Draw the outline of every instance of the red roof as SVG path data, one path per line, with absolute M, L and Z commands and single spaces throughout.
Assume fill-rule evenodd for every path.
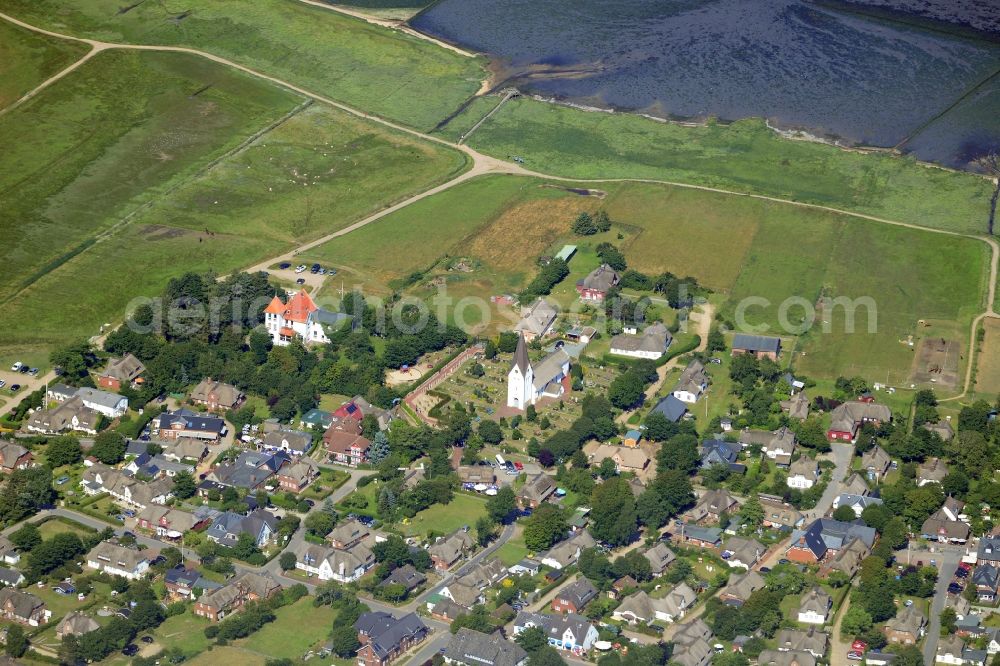
M 264 312 L 270 314 L 284 314 L 285 310 L 285 305 L 276 294 L 272 299 L 272 300 L 265 309 Z
M 372 442 L 360 435 L 344 431 L 336 430 L 330 428 L 324 435 L 324 440 L 327 450 L 332 453 L 350 454 L 352 448 L 358 448 L 366 452 Z
M 284 318 L 289 321 L 300 323 L 305 323 L 309 315 L 313 312 L 319 309 L 308 294 L 303 289 L 289 299 L 284 312 Z
M 292 337 L 296 334 L 293 329 L 289 327 L 283 327 L 279 330 L 279 334 L 284 337 Z
M 333 416 L 340 419 L 348 419 L 348 418 L 360 420 L 364 417 L 360 409 L 354 401 L 349 401 L 340 406 L 334 413 Z

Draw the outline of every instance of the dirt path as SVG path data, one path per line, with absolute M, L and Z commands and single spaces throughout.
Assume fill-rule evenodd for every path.
M 585 179 L 554 176 L 526 169 L 516 164 L 485 155 L 463 144 L 459 144 L 402 125 L 379 116 L 364 112 L 286 81 L 205 51 L 187 47 L 121 44 L 71 36 L 40 28 L 0 12 L 0 18 L 26 29 L 57 38 L 87 44 L 92 48 L 90 53 L 27 93 L 15 105 L 33 96 L 50 84 L 66 75 L 103 50 L 118 49 L 183 53 L 199 56 L 267 81 L 360 118 L 391 128 L 409 135 L 463 152 L 472 160 L 472 168 L 457 177 L 357 222 L 345 228 L 304 244 L 290 252 L 257 265 L 269 265 L 367 225 L 390 213 L 477 176 L 491 173 L 527 176 L 568 183 L 598 183 L 629 182 L 659 184 L 792 205 L 802 208 L 836 213 L 862 219 L 901 227 L 953 236 L 972 238 L 985 242 L 990 246 L 992 255 L 987 287 L 988 299 L 986 310 L 973 320 L 969 339 L 974 346 L 977 327 L 985 317 L 998 317 L 993 309 L 1000 254 L 1000 247 L 992 238 L 923 226 L 835 208 L 827 206 L 783 199 L 765 195 L 737 192 L 725 189 L 658 179 L 630 178 Z M 957 400 L 969 392 L 974 364 L 973 350 L 970 346 L 970 356 L 962 393 L 944 400 Z M 312 0 L 299 0 L 335 11 L 341 11 Z
M 47 79 L 15 101 L 4 108 L 0 109 L 0 116 L 16 108 L 33 97 L 46 88 L 77 69 L 88 61 L 97 54 L 106 49 L 92 44 L 90 50 L 79 59 Z

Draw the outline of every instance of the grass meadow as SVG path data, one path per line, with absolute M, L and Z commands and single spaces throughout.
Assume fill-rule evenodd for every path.
M 468 258 L 475 268 L 470 272 L 448 271 L 444 260 L 407 292 L 430 301 L 443 279 L 451 299 L 518 291 L 535 273 L 534 258 L 556 251 L 565 242 L 580 246 L 570 264 L 571 274 L 553 290 L 552 298 L 566 308 L 575 299 L 574 282 L 600 263 L 593 248 L 604 239 L 621 247 L 632 266 L 652 275 L 664 271 L 693 277 L 720 295 L 720 311 L 733 320 L 738 303 L 746 297 L 765 297 L 772 305 L 746 309 L 746 323 L 778 329 L 780 303 L 793 295 L 815 304 L 820 296 L 872 297 L 877 307 L 877 332 L 867 333 L 866 310 L 859 310 L 854 334 L 845 334 L 843 309 L 817 315 L 817 326 L 798 339 L 790 353 L 797 371 L 821 378 L 851 373 L 899 385 L 907 382 L 920 336 L 939 336 L 965 343 L 972 315 L 980 311 L 988 256 L 985 244 L 974 239 L 910 229 L 839 214 L 750 198 L 655 184 L 610 183 L 601 198 L 580 196 L 536 179 L 494 176 L 476 179 L 404 209 L 357 232 L 330 242 L 304 258 L 342 267 L 342 275 L 376 291 L 414 271 L 426 269 L 445 256 Z M 593 212 L 603 207 L 616 223 L 608 233 L 580 238 L 569 233 L 570 222 L 581 209 Z M 506 327 L 510 313 L 491 305 L 494 320 Z M 794 325 L 802 323 L 803 309 L 793 306 L 786 317 Z M 821 332 L 824 320 L 830 322 L 830 333 Z
M 101 324 L 119 321 L 130 298 L 159 294 L 168 279 L 188 270 L 226 273 L 288 249 L 295 244 L 341 228 L 365 215 L 433 185 L 465 169 L 466 161 L 462 153 L 412 138 L 329 107 L 313 104 L 211 166 L 166 184 L 154 182 L 155 172 L 124 188 L 132 197 L 113 209 L 95 204 L 89 214 L 93 224 L 72 228 L 62 216 L 53 220 L 69 238 L 51 234 L 46 244 L 57 258 L 77 244 L 87 244 L 84 250 L 52 266 L 38 267 L 38 275 L 7 303 L 8 323 L 0 333 L 0 350 L 31 345 L 53 346 L 73 339 L 96 334 Z M 77 179 L 64 188 L 75 196 L 93 195 L 91 180 L 105 158 L 100 156 L 77 167 Z M 89 239 L 134 208 L 146 203 L 126 224 L 90 246 Z M 41 202 L 24 200 L 24 211 L 45 221 L 38 209 L 52 210 Z M 52 306 L 39 310 L 36 305 L 41 295 Z M 266 118 L 259 127 L 245 128 L 247 136 L 266 126 Z M 108 177 L 122 174 L 107 167 Z M 85 205 L 75 198 L 74 210 Z M 102 181 L 111 193 L 115 185 Z
M 117 0 L 4 0 L 3 10 L 29 23 L 63 33 L 121 43 L 187 46 L 208 51 L 371 113 L 429 130 L 477 92 L 485 75 L 485 61 L 458 54 L 427 41 L 328 10 L 291 0 L 193 0 L 178 8 L 159 2 L 122 3 Z
M 87 46 L 74 42 L 49 37 L 14 25 L 5 21 L 0 21 L 0 110 L 4 109 L 47 79 L 83 56 L 88 50 Z
M 0 228 L 6 241 L 0 253 L 5 270 L 0 282 L 0 299 L 7 298 L 74 254 L 135 209 L 163 193 L 292 108 L 301 100 L 273 86 L 190 55 L 112 51 L 101 54 L 41 93 L 0 118 L 0 188 L 5 202 L 0 215 Z
M 522 98 L 511 100 L 478 129 L 466 142 L 476 149 L 498 157 L 521 155 L 531 170 L 573 178 L 644 178 L 669 180 L 807 202 L 937 228 L 974 233 L 984 232 L 991 184 L 980 177 L 917 164 L 914 160 L 848 151 L 817 143 L 782 139 L 757 118 L 726 125 L 714 123 L 694 127 L 658 122 L 635 115 L 587 112 Z M 471 127 L 490 105 L 479 102 L 453 120 L 455 136 Z

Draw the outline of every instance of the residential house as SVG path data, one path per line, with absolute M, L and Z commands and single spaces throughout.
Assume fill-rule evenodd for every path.
M 722 556 L 730 567 L 748 570 L 761 560 L 767 549 L 763 544 L 755 540 L 741 537 L 734 537 L 725 542 Z
M 147 453 L 143 453 L 128 462 L 123 471 L 132 476 L 148 477 L 154 479 L 164 477 L 172 478 L 181 473 L 194 474 L 195 466 L 170 460 L 160 455 L 152 456 Z
M 663 323 L 658 322 L 649 326 L 640 334 L 635 333 L 635 329 L 628 329 L 623 333 L 612 337 L 610 344 L 610 354 L 654 360 L 661 358 L 672 342 L 673 338 L 667 328 Z
M 170 599 L 175 600 L 186 600 L 194 598 L 195 591 L 196 587 L 201 579 L 200 573 L 195 569 L 191 569 L 187 568 L 182 565 L 178 565 L 168 570 L 164 575 L 164 583 Z
M 267 433 L 263 439 L 263 448 L 271 450 L 282 450 L 293 456 L 303 456 L 312 448 L 312 434 L 302 431 L 279 428 Z
M 722 541 L 721 537 L 722 530 L 717 528 L 702 527 L 695 525 L 681 527 L 679 534 L 674 535 L 680 542 L 704 548 L 720 548 Z
M 676 558 L 675 553 L 663 542 L 657 542 L 654 546 L 645 551 L 643 554 L 650 563 L 651 571 L 654 576 L 659 576 L 663 574 L 669 566 Z
M 864 469 L 869 480 L 878 483 L 883 479 L 890 469 L 892 460 L 888 453 L 880 445 L 876 445 L 862 454 L 861 461 L 862 469 Z
M 766 358 L 773 360 L 777 360 L 781 350 L 781 339 L 776 337 L 742 334 L 735 334 L 732 344 L 732 355 L 735 356 L 745 354 L 749 354 L 753 355 L 759 359 Z
M 602 264 L 576 283 L 576 290 L 582 300 L 598 303 L 602 302 L 610 289 L 618 284 L 620 277 L 615 270 L 606 264 Z
M 767 527 L 795 529 L 801 527 L 805 520 L 805 516 L 791 505 L 776 497 L 761 496 L 760 501 L 761 505 L 764 510 L 764 517 L 763 524 Z
M 675 648 L 671 661 L 675 662 L 681 666 L 706 666 L 711 662 L 714 651 L 711 643 L 712 633 L 709 627 L 700 617 L 691 622 L 683 624 L 674 635 L 673 640 Z
M 543 474 L 538 474 L 533 476 L 529 476 L 520 490 L 517 491 L 517 500 L 522 509 L 532 508 L 536 508 L 548 499 L 556 491 L 556 485 L 553 479 L 549 475 Z
M 803 594 L 799 606 L 797 619 L 799 623 L 814 624 L 825 624 L 832 608 L 832 600 L 829 594 L 818 586 L 814 586 Z
M 753 592 L 766 587 L 766 582 L 763 578 L 757 571 L 750 570 L 745 573 L 730 577 L 728 584 L 721 590 L 720 598 L 725 602 L 734 605 L 741 605 L 747 601 Z
M 500 633 L 486 634 L 462 627 L 451 639 L 442 655 L 446 664 L 457 664 L 461 666 L 525 666 L 529 655 L 517 644 L 504 638 Z
M 195 615 L 207 618 L 214 622 L 221 621 L 225 617 L 240 610 L 249 602 L 270 598 L 282 590 L 281 585 L 268 573 L 245 572 L 238 575 L 228 583 L 199 597 L 195 604 L 194 611 Z
M 316 408 L 313 408 L 304 413 L 300 418 L 299 422 L 299 426 L 304 429 L 314 431 L 324 431 L 330 427 L 333 423 L 333 413 Z
M 4 568 L 0 567 L 0 585 L 8 587 L 16 587 L 25 582 L 25 576 L 17 569 Z
M 1000 568 L 993 564 L 989 563 L 981 563 L 976 566 L 971 577 L 971 584 L 975 586 L 978 601 L 991 604 L 995 602 L 997 598 L 998 586 L 1000 583 Z
M 866 548 L 871 549 L 874 544 L 876 533 L 874 529 L 859 523 L 849 523 L 827 518 L 818 518 L 803 531 L 796 530 L 792 535 L 791 544 L 786 554 L 787 559 L 801 563 L 817 563 L 833 556 L 855 539 L 860 539 Z
M 219 514 L 205 532 L 205 536 L 210 540 L 221 545 L 231 547 L 237 544 L 241 535 L 249 535 L 257 547 L 262 547 L 272 539 L 277 529 L 277 518 L 267 510 L 257 509 L 246 515 L 239 514 L 231 511 L 227 511 Z
M 0 440 L 0 471 L 7 474 L 19 469 L 25 469 L 34 466 L 34 457 L 25 447 L 7 440 Z
M 980 538 L 977 550 L 977 561 L 979 565 L 986 563 L 1000 567 L 1000 536 L 987 536 L 985 535 Z
M 347 422 L 354 421 L 357 425 L 356 430 L 360 433 L 360 424 L 365 415 L 371 415 L 377 423 L 379 430 L 387 430 L 393 417 L 393 411 L 378 408 L 371 404 L 361 396 L 354 396 L 352 399 L 342 404 L 338 409 L 333 412 L 333 425 L 342 424 L 347 429 Z
M 100 624 L 95 620 L 81 612 L 76 611 L 72 611 L 65 616 L 59 623 L 56 628 L 56 638 L 61 641 L 69 636 L 73 636 L 77 637 L 96 630 L 100 628 Z
M 429 630 L 416 614 L 410 613 L 398 618 L 386 612 L 376 611 L 362 614 L 353 626 L 358 632 L 358 640 L 361 644 L 357 652 L 359 666 L 386 666 L 412 647 L 425 639 Z
M 643 449 L 601 444 L 591 456 L 591 463 L 597 465 L 609 458 L 613 461 L 618 472 L 640 472 L 646 469 L 650 462 L 649 457 Z
M 494 557 L 481 562 L 475 565 L 470 571 L 459 578 L 458 581 L 477 589 L 482 590 L 499 582 L 506 578 L 509 573 L 500 560 Z
M 945 599 L 944 608 L 950 608 L 954 610 L 956 614 L 956 619 L 961 620 L 971 614 L 972 607 L 971 602 L 962 595 L 956 595 L 948 594 Z
M 590 548 L 596 546 L 596 542 L 588 531 L 584 530 L 576 533 L 570 538 L 555 545 L 541 557 L 541 563 L 554 569 L 560 570 L 577 562 L 583 549 Z
M 70 430 L 96 435 L 100 417 L 96 411 L 85 406 L 81 398 L 75 397 L 63 402 L 50 409 L 38 409 L 30 417 L 23 426 L 26 431 L 44 434 L 56 434 Z
M 809 415 L 809 400 L 804 392 L 799 392 L 789 398 L 788 400 L 780 401 L 780 408 L 792 419 L 803 421 L 807 419 Z
M 209 451 L 208 447 L 203 439 L 188 437 L 180 437 L 163 445 L 162 457 L 168 460 L 177 462 L 190 461 L 200 462 L 208 455 Z
M 836 407 L 831 413 L 831 424 L 827 432 L 827 437 L 832 440 L 854 441 L 861 426 L 865 423 L 872 423 L 877 426 L 891 421 L 891 411 L 887 406 L 865 401 L 848 401 Z
M 296 552 L 296 568 L 316 576 L 321 580 L 334 580 L 341 583 L 348 583 L 358 580 L 375 565 L 375 558 L 371 551 L 364 544 L 357 544 L 345 549 L 333 548 L 307 543 L 303 543 Z
M 556 308 L 544 298 L 538 298 L 533 305 L 523 311 L 522 318 L 513 329 L 525 337 L 526 342 L 530 342 L 535 339 L 543 337 L 549 333 L 555 321 L 558 312 Z
M 0 561 L 7 564 L 16 564 L 20 561 L 21 557 L 15 546 L 6 535 L 0 534 Z
M 842 493 L 835 498 L 832 507 L 834 511 L 841 506 L 846 506 L 850 508 L 854 511 L 856 517 L 860 518 L 863 511 L 869 506 L 883 504 L 883 501 L 879 498 L 866 495 L 860 495 L 848 493 Z
M 917 473 L 917 486 L 923 486 L 932 483 L 936 483 L 940 484 L 947 475 L 949 471 L 947 465 L 939 458 L 933 457 L 926 460 L 918 466 Z
M 629 429 L 622 438 L 621 445 L 630 448 L 636 448 L 640 445 L 643 435 L 642 430 L 636 429 Z
M 947 543 L 965 543 L 970 535 L 970 527 L 967 522 L 967 517 L 963 513 L 965 504 L 952 497 L 948 497 L 941 508 L 931 515 L 922 525 L 921 533 L 924 538 Z
M 774 431 L 744 430 L 740 433 L 739 442 L 744 448 L 755 445 L 760 446 L 762 454 L 773 461 L 780 467 L 788 467 L 796 447 L 796 440 L 794 432 L 788 428 L 784 426 Z
M 820 477 L 820 473 L 818 465 L 815 459 L 804 455 L 791 463 L 786 481 L 787 487 L 805 490 L 813 487 Z
M 191 513 L 171 507 L 151 504 L 140 511 L 136 517 L 138 529 L 156 534 L 156 536 L 176 540 L 181 538 L 187 532 L 205 524 L 201 522 Z
M 496 484 L 496 474 L 492 466 L 480 465 L 462 465 L 456 470 L 462 485 L 470 487 L 481 484 L 489 486 Z
M 234 386 L 226 383 L 216 381 L 211 378 L 203 378 L 189 394 L 191 402 L 213 412 L 225 411 L 236 408 L 245 398 L 245 394 Z
M 82 387 L 77 389 L 73 397 L 81 399 L 84 406 L 110 419 L 118 418 L 124 415 L 128 408 L 128 399 L 118 394 L 88 387 Z
M 665 397 L 658 402 L 651 411 L 662 414 L 670 423 L 676 423 L 682 419 L 688 411 L 684 402 L 683 402 L 672 394 Z
M 599 636 L 597 630 L 587 618 L 573 613 L 554 615 L 544 615 L 521 611 L 514 620 L 514 636 L 518 635 L 526 629 L 533 627 L 540 627 L 547 637 L 549 644 L 559 649 L 576 652 L 584 652 L 590 649 Z
M 338 429 L 338 423 L 334 423 L 323 435 L 323 440 L 330 462 L 352 467 L 356 467 L 367 462 L 371 441 L 360 434 L 360 424 L 357 431 Z
M 255 491 L 266 484 L 284 467 L 291 464 L 291 459 L 288 454 L 280 450 L 273 451 L 242 451 L 235 460 L 218 465 L 208 474 L 207 479 L 216 482 L 224 487 L 231 487 L 251 491 Z
M 609 598 L 617 600 L 623 597 L 626 592 L 630 592 L 638 588 L 638 583 L 633 577 L 626 575 L 614 581 L 607 593 Z
M 191 437 L 211 442 L 218 441 L 228 433 L 224 419 L 203 414 L 198 414 L 190 410 L 181 408 L 172 412 L 165 412 L 153 420 L 153 434 L 161 439 L 176 439 L 182 437 Z
M 516 575 L 524 575 L 533 576 L 538 574 L 542 564 L 537 560 L 530 558 L 525 558 L 508 568 L 509 573 Z
M 923 613 L 914 605 L 901 608 L 896 616 L 887 622 L 885 628 L 886 637 L 889 642 L 910 645 L 914 645 L 923 637 L 927 620 Z
M 425 583 L 427 579 L 427 577 L 415 569 L 411 563 L 406 565 L 397 567 L 390 572 L 390 574 L 379 583 L 378 587 L 383 589 L 391 585 L 400 585 L 408 594 Z
M 965 645 L 961 637 L 954 635 L 950 635 L 942 638 L 938 641 L 934 662 L 956 666 L 961 666 L 968 663 L 973 663 L 965 661 L 964 654 L 966 651 Z
M 855 537 L 849 540 L 846 545 L 835 552 L 833 556 L 824 563 L 821 573 L 827 574 L 833 571 L 840 571 L 851 579 L 860 568 L 861 563 L 871 552 L 871 548 L 862 539 Z
M 632 624 L 652 624 L 658 621 L 663 622 L 675 622 L 682 619 L 687 609 L 691 607 L 696 601 L 696 595 L 686 583 L 681 583 L 665 597 L 658 599 L 653 599 L 644 591 L 640 590 L 624 598 L 612 615 L 614 619 Z
M 817 659 L 821 658 L 825 655 L 829 641 L 829 634 L 810 627 L 808 630 L 782 629 L 776 634 L 776 642 L 778 651 L 785 652 L 791 651 L 802 652 L 807 652 Z
M 559 590 L 551 605 L 553 612 L 562 613 L 580 613 L 588 603 L 598 595 L 598 591 L 586 577 L 580 576 L 577 580 Z
M 449 598 L 441 596 L 440 594 L 432 594 L 427 599 L 427 608 L 433 618 L 446 622 L 450 624 L 454 619 L 460 615 L 467 614 L 469 609 L 456 603 Z
M 943 441 L 948 442 L 954 437 L 955 432 L 949 421 L 943 419 L 935 423 L 924 423 L 923 426 L 927 431 L 937 434 Z
M 320 471 L 317 464 L 307 457 L 303 457 L 290 464 L 282 467 L 276 476 L 280 488 L 284 490 L 296 493 L 302 492 L 309 484 L 320 476 Z
M 701 396 L 707 389 L 710 379 L 703 364 L 696 359 L 692 359 L 685 367 L 671 393 L 674 398 L 682 402 L 691 404 L 696 403 Z
M 691 522 L 703 524 L 714 524 L 719 522 L 720 517 L 723 513 L 732 514 L 739 506 L 739 502 L 725 489 L 707 490 L 699 499 L 695 506 L 686 513 L 687 519 Z
M 746 466 L 736 462 L 741 448 L 741 444 L 712 439 L 706 439 L 701 444 L 701 460 L 700 465 L 701 469 L 708 469 L 718 465 L 724 466 L 733 473 L 742 474 L 746 472 Z
M 327 535 L 326 539 L 332 547 L 340 549 L 348 549 L 364 541 L 370 534 L 370 530 L 366 525 L 355 519 L 349 519 L 339 524 Z
M 288 301 L 284 303 L 276 294 L 264 310 L 264 326 L 272 338 L 273 344 L 277 346 L 287 346 L 297 337 L 305 344 L 325 344 L 329 342 L 328 331 L 342 328 L 352 317 L 347 314 L 327 310 L 319 307 L 304 289 L 290 294 Z
M 0 590 L 0 619 L 6 620 L 34 627 L 47 623 L 53 613 L 45 607 L 45 603 L 35 595 L 9 587 L 5 587 Z
M 108 541 L 104 541 L 96 545 L 86 556 L 86 562 L 88 567 L 107 574 L 121 576 L 130 580 L 136 580 L 144 576 L 149 568 L 150 560 L 144 551 L 133 550 Z
M 463 530 L 459 530 L 446 537 L 439 538 L 428 550 L 435 569 L 443 571 L 449 569 L 465 555 L 472 550 L 475 544 L 469 533 Z
M 111 357 L 106 366 L 98 375 L 97 384 L 100 388 L 115 392 L 121 391 L 122 386 L 134 387 L 142 382 L 142 375 L 145 371 L 144 365 L 130 352 L 121 357 Z
M 867 484 L 858 473 L 850 473 L 841 484 L 842 492 L 850 494 L 861 495 L 869 495 L 871 492 Z
M 816 666 L 817 660 L 810 652 L 794 650 L 783 651 L 767 649 L 761 652 L 756 660 L 758 664 L 766 664 L 769 666 Z

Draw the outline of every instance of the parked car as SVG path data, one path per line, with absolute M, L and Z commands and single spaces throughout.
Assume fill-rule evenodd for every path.
M 969 570 L 959 568 L 959 569 L 956 570 L 955 575 L 957 578 L 961 578 L 963 579 L 969 576 Z
M 3 380 L 0 380 L 0 388 L 3 388 L 6 384 L 7 383 Z
M 850 651 L 847 655 L 847 659 L 854 661 L 859 661 L 863 658 L 863 654 L 859 652 L 855 651 Z
M 947 589 L 948 593 L 953 594 L 961 594 L 965 587 L 955 582 L 949 584 Z
M 295 273 L 301 273 L 305 271 L 307 267 L 303 264 L 296 266 Z
M 56 480 L 56 484 L 58 485 L 62 485 L 69 481 L 69 477 L 65 475 L 63 475 Z
M 139 649 L 137 645 L 133 644 L 128 644 L 122 649 L 122 654 L 126 656 L 131 656 L 136 655 Z
M 19 361 L 14 363 L 11 367 L 11 371 L 15 372 L 19 372 L 21 368 L 25 365 L 21 362 Z
M 285 270 L 291 267 L 291 263 L 289 262 L 283 262 L 279 264 L 279 269 Z
M 19 368 L 19 372 L 23 374 L 27 374 L 30 370 L 30 367 L 26 365 L 22 365 L 20 369 Z
M 305 279 L 303 278 L 298 278 L 295 282 L 299 285 L 304 285 L 305 283 Z
M 13 394 L 20 390 L 21 386 L 20 384 L 14 384 L 10 386 L 10 390 Z
M 37 376 L 39 373 L 39 368 L 35 367 L 34 367 L 29 370 L 29 374 L 33 376 Z
M 851 651 L 864 652 L 868 647 L 867 643 L 863 641 L 858 639 L 853 642 L 851 646 Z

